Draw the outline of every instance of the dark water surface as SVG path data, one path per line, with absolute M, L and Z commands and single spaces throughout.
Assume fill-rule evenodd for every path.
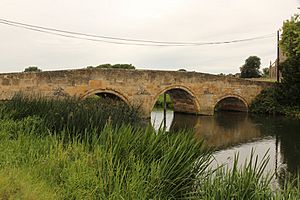
M 231 165 L 235 154 L 239 153 L 239 163 L 242 164 L 250 157 L 251 149 L 255 150 L 255 154 L 261 159 L 267 151 L 270 159 L 267 167 L 267 171 L 274 172 L 280 176 L 284 176 L 288 172 L 295 174 L 300 167 L 300 120 L 281 116 L 270 116 L 260 115 L 260 116 L 243 113 L 225 112 L 217 113 L 213 116 L 198 116 L 173 113 L 173 111 L 167 111 L 167 122 L 166 126 L 167 130 L 175 131 L 184 128 L 193 129 L 196 138 L 203 139 L 208 146 L 215 149 L 214 155 L 215 159 L 213 166 L 221 164 L 226 164 Z M 154 110 L 151 115 L 151 122 L 156 129 L 158 129 L 163 120 L 163 112 L 160 110 Z

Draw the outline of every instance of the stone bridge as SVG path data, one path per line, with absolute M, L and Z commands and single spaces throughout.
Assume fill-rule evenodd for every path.
M 0 100 L 8 100 L 12 98 L 14 94 L 20 92 L 31 95 L 38 94 L 48 97 L 59 97 L 76 96 L 80 98 L 86 98 L 92 95 L 102 95 L 112 97 L 116 97 L 130 105 L 138 105 L 141 107 L 144 117 L 149 118 L 152 110 L 159 96 L 164 93 L 169 94 L 174 105 L 174 111 L 183 113 L 207 115 L 213 115 L 215 109 L 218 108 L 228 110 L 247 111 L 250 104 L 253 100 L 263 89 L 271 86 L 271 83 L 261 82 L 208 74 L 192 72 L 166 71 L 138 70 L 112 69 L 95 69 L 83 69 L 71 70 L 51 71 L 28 73 L 14 73 L 0 74 Z

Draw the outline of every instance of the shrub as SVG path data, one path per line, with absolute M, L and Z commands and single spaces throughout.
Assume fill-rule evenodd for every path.
M 41 72 L 42 70 L 35 66 L 32 66 L 25 68 L 24 72 Z
M 277 99 L 278 93 L 278 89 L 275 87 L 271 88 L 269 88 L 262 91 L 255 99 L 251 104 L 250 107 L 250 112 L 257 113 L 277 114 L 283 114 L 283 108 L 279 103 Z

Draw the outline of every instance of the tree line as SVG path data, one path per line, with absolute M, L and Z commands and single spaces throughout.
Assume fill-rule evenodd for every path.
M 89 69 L 96 68 L 100 68 L 105 69 L 103 68 L 116 69 L 137 69 L 131 64 L 113 64 L 115 65 L 109 64 L 100 64 L 100 65 L 93 67 L 95 66 L 89 66 L 85 68 Z M 30 66 L 26 68 L 25 67 L 24 72 L 40 72 L 43 70 L 41 69 L 36 66 Z

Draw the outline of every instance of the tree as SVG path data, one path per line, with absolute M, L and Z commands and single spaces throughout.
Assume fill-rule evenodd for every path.
M 283 76 L 280 87 L 281 89 L 280 102 L 285 105 L 299 106 L 300 108 L 300 57 L 298 56 L 292 56 L 294 57 L 289 57 L 287 60 L 280 64 L 280 66 L 282 69 L 282 76 Z
M 121 69 L 135 69 L 135 67 L 131 64 L 117 64 L 113 65 L 109 64 L 102 64 L 96 67 L 97 68 L 106 68 Z
M 284 22 L 282 30 L 283 30 L 280 43 L 280 47 L 287 59 L 279 65 L 282 73 L 282 78 L 280 83 L 276 83 L 273 88 L 268 89 L 256 98 L 256 100 L 252 103 L 251 107 L 251 111 L 258 112 L 263 112 L 287 114 L 291 114 L 300 113 L 300 19 L 299 15 L 294 15 L 291 19 Z
M 281 36 L 280 46 L 283 51 L 287 57 L 291 57 L 298 56 L 300 55 L 300 17 L 299 15 L 295 15 L 289 20 L 285 21 L 282 28 L 283 32 Z
M 262 72 L 263 70 L 263 72 L 262 76 L 265 77 L 269 77 L 269 68 L 263 68 Z
M 261 64 L 260 59 L 259 57 L 255 56 L 250 56 L 245 60 L 245 64 L 240 68 L 241 74 L 241 78 L 257 78 L 261 76 L 259 70 Z
M 282 30 L 283 30 L 282 34 L 282 38 L 280 42 L 280 45 L 283 52 L 288 58 L 279 66 L 282 72 L 282 82 L 280 86 L 281 90 L 281 94 L 280 97 L 282 104 L 296 106 L 300 106 L 300 19 L 299 15 L 294 15 L 291 19 L 284 22 Z
M 24 72 L 41 72 L 42 70 L 35 66 L 30 66 L 26 68 L 25 67 Z

